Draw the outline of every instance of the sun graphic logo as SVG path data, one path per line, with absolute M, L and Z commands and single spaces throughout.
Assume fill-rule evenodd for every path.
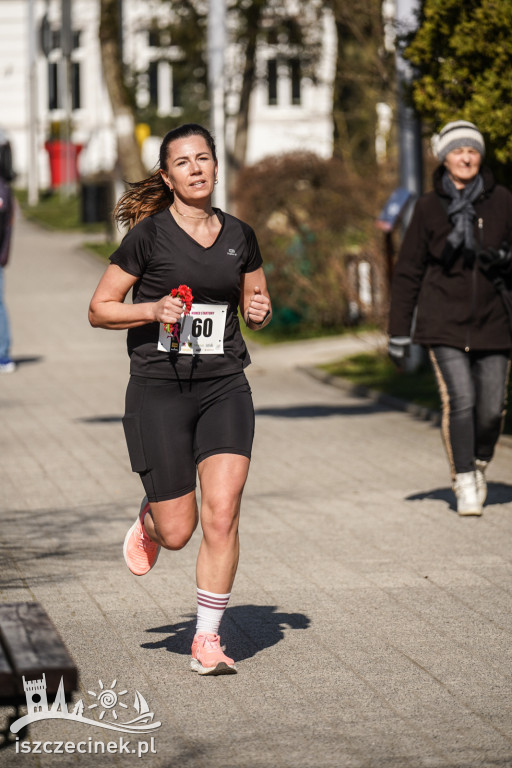
M 127 689 L 117 692 L 114 690 L 118 680 L 113 681 L 108 689 L 104 688 L 103 682 L 100 680 L 98 681 L 101 691 L 98 695 L 93 691 L 88 691 L 89 695 L 98 698 L 98 702 L 90 705 L 87 709 L 103 708 L 99 715 L 99 720 L 103 719 L 107 711 L 111 711 L 111 715 L 115 721 L 119 718 L 115 709 L 116 706 L 127 709 L 128 705 L 120 701 L 119 697 L 128 693 Z

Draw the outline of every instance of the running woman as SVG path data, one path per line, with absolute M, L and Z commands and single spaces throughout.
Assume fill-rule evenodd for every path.
M 258 245 L 254 232 L 247 224 L 211 205 L 218 169 L 214 140 L 204 126 L 187 124 L 170 131 L 161 143 L 159 170 L 149 178 L 130 185 L 113 212 L 117 222 L 130 227 L 100 281 L 90 303 L 89 319 L 92 326 L 110 329 L 126 329 L 130 368 L 123 423 L 132 470 L 140 474 L 145 493 L 137 519 L 128 531 L 124 543 L 124 557 L 128 568 L 139 577 L 155 566 L 161 548 L 178 551 L 188 543 L 200 519 L 202 532 L 196 567 L 197 595 L 197 625 L 192 647 L 191 668 L 202 675 L 236 673 L 235 662 L 221 650 L 219 628 L 232 589 L 239 557 L 238 527 L 242 495 L 249 468 L 254 430 L 254 411 L 250 388 L 243 371 L 251 362 L 239 328 L 238 307 L 249 329 L 258 330 L 270 323 L 272 310 Z M 194 301 L 189 315 L 182 296 L 170 296 L 179 286 L 190 288 Z M 196 499 L 196 471 L 201 489 L 200 513 Z M 181 327 L 178 345 L 174 331 L 179 321 Z M 133 304 L 123 303 L 131 288 Z

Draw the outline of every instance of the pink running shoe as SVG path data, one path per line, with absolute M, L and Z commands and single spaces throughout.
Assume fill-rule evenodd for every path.
M 141 576 L 147 573 L 156 563 L 160 550 L 160 546 L 151 540 L 147 534 L 143 524 L 145 515 L 150 509 L 149 503 L 147 497 L 144 497 L 138 517 L 127 533 L 124 541 L 123 552 L 124 558 L 127 565 L 130 570 L 134 575 Z
M 220 646 L 220 635 L 211 633 L 199 633 L 195 635 L 192 646 L 192 652 L 191 669 L 196 671 L 201 675 L 235 674 L 237 671 L 235 664 L 233 660 L 224 654 Z

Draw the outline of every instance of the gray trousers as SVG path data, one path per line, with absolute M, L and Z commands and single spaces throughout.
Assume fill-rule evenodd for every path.
M 437 380 L 443 408 L 442 425 L 442 436 L 451 466 L 452 475 L 473 471 L 475 459 L 487 461 L 491 459 L 501 431 L 506 410 L 506 396 L 510 362 L 510 352 L 465 351 L 451 347 L 435 345 L 428 350 Z

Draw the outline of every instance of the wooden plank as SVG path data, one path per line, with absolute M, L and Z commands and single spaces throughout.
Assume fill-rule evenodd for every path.
M 41 605 L 37 603 L 15 603 L 13 604 L 0 604 L 0 639 L 15 675 L 15 682 L 18 693 L 23 693 L 23 676 L 28 680 L 41 679 L 43 671 L 45 674 L 48 693 L 56 693 L 62 676 L 66 693 L 76 690 L 78 679 L 77 669 L 55 627 Z
M 16 686 L 11 667 L 3 649 L 0 644 L 0 698 L 7 698 L 16 694 Z

